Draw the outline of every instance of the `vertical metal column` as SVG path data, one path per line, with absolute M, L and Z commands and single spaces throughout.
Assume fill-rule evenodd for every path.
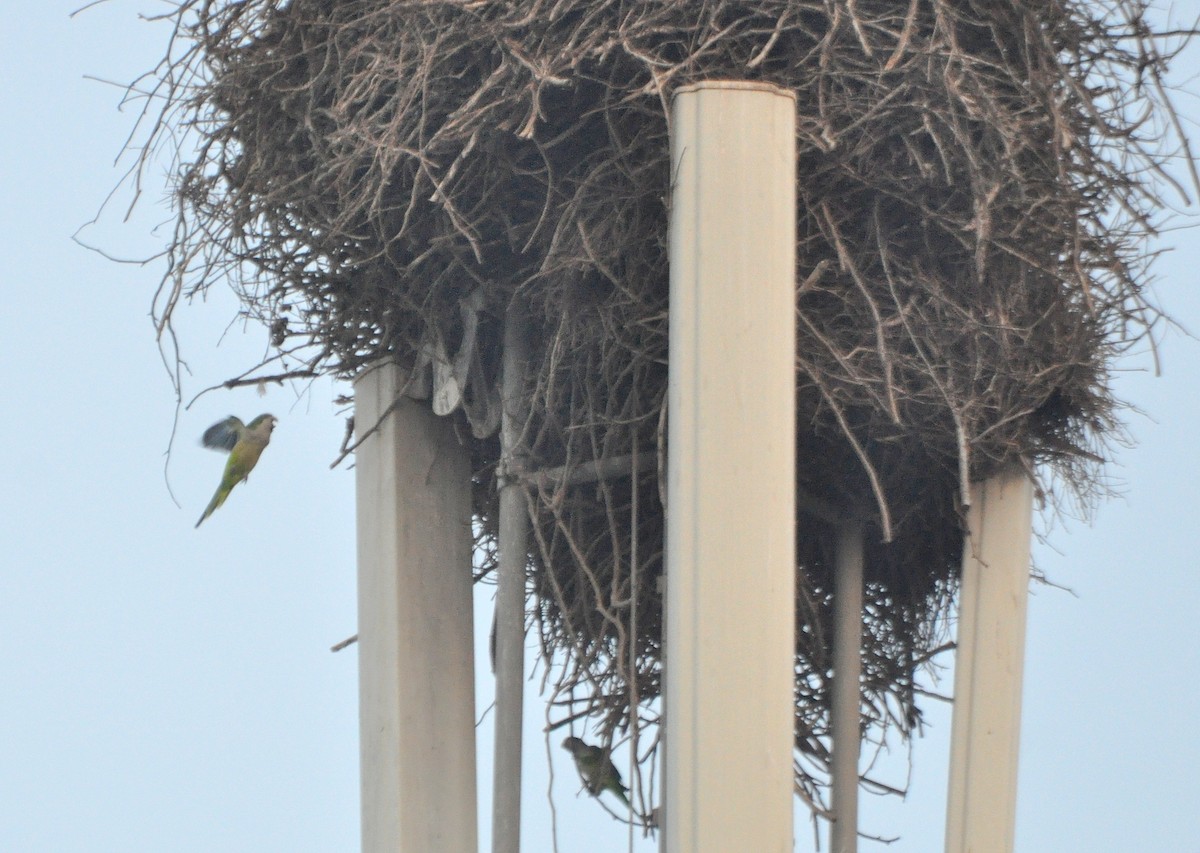
M 782 853 L 793 849 L 794 582 L 795 468 L 795 100 L 790 92 L 759 83 L 714 82 L 681 88 L 673 102 L 671 151 L 673 188 L 670 229 L 670 299 L 667 624 L 665 805 L 667 851 Z
M 833 749 L 832 758 L 832 809 L 834 817 L 830 827 L 830 846 L 832 853 L 857 853 L 857 843 L 860 736 L 860 695 L 864 545 L 862 524 L 848 523 L 841 528 L 837 542 L 834 601 L 833 673 L 831 721 Z
M 433 850 L 474 851 L 477 847 L 469 461 L 448 420 L 436 417 L 425 403 L 402 399 L 380 424 L 381 415 L 401 397 L 402 374 L 395 366 L 386 364 L 366 371 L 355 383 L 355 421 L 360 437 L 378 424 L 378 430 L 364 438 L 356 451 L 362 844 L 364 853 L 426 853 Z
M 523 421 L 520 415 L 526 357 L 526 323 L 520 303 L 515 302 L 508 308 L 503 339 L 501 443 L 502 465 L 499 501 L 499 559 L 496 604 L 496 686 L 492 853 L 519 853 L 520 845 L 524 668 L 524 627 L 527 559 L 528 513 L 521 485 L 514 481 L 512 467 L 519 464 L 517 457 Z
M 1027 601 L 1030 564 L 1033 486 L 1022 470 L 1015 467 L 973 486 L 973 502 L 968 515 L 969 532 L 965 543 L 956 659 L 946 840 L 946 853 L 1011 853 L 1014 847 L 1019 735 Z

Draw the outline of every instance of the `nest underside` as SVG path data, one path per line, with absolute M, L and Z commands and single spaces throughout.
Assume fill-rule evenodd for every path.
M 166 66 L 172 115 L 200 144 L 183 155 L 173 269 L 158 306 L 165 324 L 181 298 L 232 279 L 247 313 L 269 327 L 276 350 L 258 374 L 352 376 L 383 357 L 419 370 L 423 353 L 462 353 L 470 336 L 466 398 L 496 396 L 505 312 L 519 309 L 529 324 L 521 467 L 534 529 L 530 556 L 531 612 L 547 660 L 548 724 L 587 719 L 603 743 L 630 734 L 639 765 L 654 761 L 661 690 L 664 448 L 668 318 L 669 101 L 677 87 L 705 79 L 761 79 L 795 91 L 798 100 L 797 439 L 797 789 L 822 811 L 827 767 L 833 548 L 839 519 L 862 521 L 868 529 L 863 692 L 864 730 L 877 741 L 919 728 L 920 673 L 947 644 L 945 621 L 961 565 L 963 486 L 1013 463 L 1027 466 L 1049 496 L 1092 497 L 1102 484 L 1097 463 L 1119 430 L 1108 376 L 1112 357 L 1144 336 L 1158 315 L 1144 297 L 1148 236 L 1159 205 L 1154 174 L 1167 155 L 1170 108 L 1160 83 L 1168 61 L 1143 18 L 1145 2 L 915 0 L 466 2 L 189 1 L 178 12 L 181 53 Z M 499 442 L 492 429 L 458 412 L 476 467 L 475 509 L 484 541 L 494 536 Z M 605 478 L 571 477 L 599 459 L 614 462 Z M 490 542 L 481 541 L 480 577 L 492 569 Z

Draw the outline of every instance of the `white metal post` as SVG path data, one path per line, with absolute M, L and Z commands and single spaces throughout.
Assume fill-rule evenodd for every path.
M 791 93 L 762 83 L 713 82 L 681 88 L 673 101 L 671 150 L 673 187 L 670 228 L 670 299 L 667 625 L 665 801 L 666 843 L 668 851 L 780 853 L 793 850 L 794 593 L 795 457 L 795 100 Z
M 968 514 L 969 530 L 964 549 L 956 657 L 946 840 L 946 853 L 1011 853 L 1014 847 L 1019 734 L 1027 600 L 1031 546 L 1033 485 L 1021 469 L 1013 468 L 973 486 L 973 501 Z
M 862 524 L 848 522 L 838 532 L 834 584 L 834 622 L 831 726 L 832 732 L 832 802 L 833 820 L 830 827 L 830 846 L 832 853 L 857 853 L 859 762 L 861 742 L 860 731 L 860 696 L 864 543 Z
M 448 420 L 436 417 L 426 403 L 401 399 L 403 374 L 396 366 L 386 364 L 366 371 L 355 383 L 355 424 L 362 441 L 356 451 L 362 844 L 364 853 L 424 853 L 435 850 L 474 852 L 477 848 L 469 461 Z

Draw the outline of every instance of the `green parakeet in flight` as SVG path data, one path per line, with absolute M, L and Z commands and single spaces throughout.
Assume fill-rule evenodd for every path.
M 627 808 L 631 805 L 626 794 L 628 790 L 623 783 L 619 772 L 610 757 L 608 751 L 598 746 L 588 745 L 581 738 L 570 736 L 563 741 L 562 746 L 572 754 L 577 768 L 589 793 L 597 797 L 605 790 L 611 791 Z
M 234 415 L 209 427 L 203 434 L 201 441 L 203 446 L 211 449 L 228 451 L 229 455 L 221 481 L 210 503 L 196 524 L 197 529 L 206 518 L 222 505 L 235 485 L 247 479 L 269 441 L 277 420 L 272 414 L 261 414 L 247 425 Z

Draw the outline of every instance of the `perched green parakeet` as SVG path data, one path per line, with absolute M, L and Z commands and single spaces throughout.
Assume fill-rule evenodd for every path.
M 611 791 L 627 808 L 631 805 L 626 794 L 628 790 L 623 783 L 619 772 L 610 757 L 608 751 L 598 746 L 588 745 L 579 737 L 570 736 L 563 741 L 562 746 L 572 754 L 578 771 L 590 795 L 598 797 L 605 790 Z
M 209 449 L 229 451 L 229 455 L 221 481 L 210 503 L 196 524 L 196 528 L 224 502 L 235 485 L 247 479 L 269 441 L 277 420 L 272 414 L 262 414 L 246 425 L 237 416 L 232 416 L 209 427 L 203 434 L 201 444 Z

